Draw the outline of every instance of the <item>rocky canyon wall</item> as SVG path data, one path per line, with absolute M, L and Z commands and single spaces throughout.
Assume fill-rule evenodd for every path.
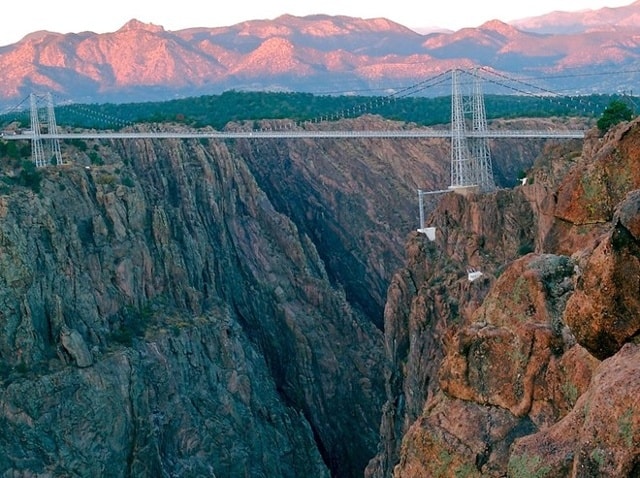
M 341 284 L 330 277 L 311 237 L 288 217 L 276 210 L 233 144 L 191 141 L 139 141 L 88 145 L 103 165 L 74 165 L 43 170 L 38 192 L 14 185 L 5 186 L 0 202 L 0 306 L 2 385 L 0 392 L 0 419 L 2 426 L 0 472 L 6 476 L 89 476 L 359 476 L 375 449 L 383 393 L 381 332 L 355 302 L 351 304 Z M 64 145 L 65 153 L 86 161 L 86 145 Z
M 418 226 L 417 188 L 440 189 L 449 182 L 448 143 L 433 139 L 324 140 L 147 141 L 69 142 L 62 146 L 70 165 L 42 170 L 20 182 L 20 166 L 6 161 L 0 193 L 0 339 L 0 474 L 4 476 L 360 476 L 378 450 L 381 421 L 387 470 L 400 456 L 400 440 L 422 413 L 424 396 L 441 394 L 436 373 L 445 358 L 444 341 L 454 340 L 450 327 L 469 319 L 491 288 L 488 278 L 471 286 L 460 278 L 461 265 L 499 268 L 529 244 L 536 227 L 536 198 L 519 191 L 523 203 L 514 209 L 509 191 L 477 203 L 455 196 L 440 204 L 434 217 L 453 232 L 439 238 L 439 249 L 411 232 Z M 402 124 L 366 117 L 333 126 L 344 129 L 403 128 Z M 494 161 L 504 178 L 512 176 L 514 165 L 502 146 Z M 518 155 L 524 170 L 542 146 L 536 145 Z M 404 262 L 407 233 L 411 268 L 394 275 Z M 560 232 L 548 230 L 548 238 L 560 237 Z M 396 368 L 406 360 L 405 373 Z M 261 127 L 280 127 L 266 121 Z
M 378 454 L 368 465 L 366 476 L 428 477 L 636 477 L 640 471 L 640 431 L 637 412 L 640 380 L 638 301 L 640 286 L 638 171 L 640 124 L 636 121 L 618 126 L 602 138 L 593 130 L 579 149 L 575 143 L 549 148 L 528 173 L 528 185 L 481 195 L 443 197 L 428 221 L 437 230 L 434 243 L 416 232 L 407 241 L 407 263 L 392 279 L 385 311 L 385 347 L 389 365 L 386 375 L 386 395 Z M 479 279 L 469 280 L 469 270 L 483 272 Z

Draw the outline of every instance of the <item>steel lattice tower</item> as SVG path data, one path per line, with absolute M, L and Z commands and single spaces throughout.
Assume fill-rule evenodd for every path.
M 32 145 L 32 159 L 36 167 L 41 167 L 46 165 L 41 136 L 41 132 L 38 103 L 38 99 L 36 95 L 32 93 L 30 96 L 30 116 L 31 130 L 33 134 Z
M 30 96 L 30 114 L 31 130 L 33 134 L 32 145 L 32 159 L 36 167 L 43 167 L 51 164 L 62 165 L 62 159 L 59 141 L 57 137 L 57 127 L 53 99 L 51 92 L 44 95 L 37 95 L 32 93 Z M 45 145 L 42 138 L 42 128 L 41 113 L 43 116 L 44 124 L 46 128 L 46 132 L 49 136 L 49 140 Z M 41 108 L 40 103 L 43 99 L 46 104 L 45 108 Z
M 487 124 L 483 93 L 481 87 L 481 79 L 475 70 L 469 74 L 473 77 L 471 93 L 466 95 L 461 91 L 460 70 L 452 70 L 452 81 L 451 124 L 452 131 L 451 154 L 451 184 L 450 189 L 477 189 L 481 191 L 489 191 L 495 189 L 489 146 L 486 136 Z M 473 136 L 468 135 L 467 115 L 471 114 L 471 125 Z

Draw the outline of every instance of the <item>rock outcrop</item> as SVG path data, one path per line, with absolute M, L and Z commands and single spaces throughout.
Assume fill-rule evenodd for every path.
M 640 395 L 640 380 L 639 369 L 640 349 L 637 344 L 627 343 L 612 357 L 603 361 L 597 369 L 586 394 L 582 395 L 571 412 L 556 424 L 533 435 L 522 438 L 514 444 L 508 467 L 512 474 L 527 472 L 534 476 L 565 477 L 635 477 L 640 475 L 639 440 L 640 421 L 636 411 Z
M 284 404 L 261 352 L 229 315 L 222 311 L 198 318 L 198 328 L 175 324 L 171 330 L 157 330 L 132 347 L 117 349 L 103 355 L 89 369 L 67 368 L 35 377 L 33 369 L 26 371 L 24 376 L 4 385 L 0 394 L 2 433 L 0 437 L 0 469 L 4 476 L 261 476 L 331 476 L 316 445 L 310 424 L 301 411 Z
M 588 476 L 631 477 L 639 474 L 638 426 L 634 411 L 637 406 L 638 304 L 640 281 L 638 238 L 640 173 L 636 165 L 640 152 L 640 125 L 638 121 L 620 125 L 602 139 L 595 134 L 588 136 L 581 151 L 558 147 L 546 151 L 556 157 L 543 157 L 529 173 L 529 185 L 479 196 L 445 196 L 429 218 L 429 225 L 437 228 L 434 243 L 418 233 L 408 238 L 406 266 L 396 274 L 390 287 L 385 315 L 385 342 L 389 364 L 379 452 L 367 467 L 366 476 L 386 477 L 523 476 L 568 477 Z M 468 271 L 482 272 L 472 278 Z
M 64 326 L 63 329 L 60 333 L 60 343 L 63 349 L 69 354 L 71 358 L 77 365 L 79 367 L 83 368 L 91 366 L 93 362 L 92 356 L 82 336 L 75 330 L 70 330 Z

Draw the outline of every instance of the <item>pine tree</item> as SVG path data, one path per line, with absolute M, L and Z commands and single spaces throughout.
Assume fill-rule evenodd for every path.
M 597 122 L 597 126 L 601 133 L 602 134 L 606 133 L 611 127 L 623 121 L 630 121 L 634 116 L 633 112 L 622 100 L 613 100 L 607 107 L 600 118 Z

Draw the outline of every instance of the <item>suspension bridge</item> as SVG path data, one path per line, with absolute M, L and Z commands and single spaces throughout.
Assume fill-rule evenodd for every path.
M 66 131 L 57 125 L 52 94 L 39 95 L 33 94 L 29 97 L 30 126 L 29 130 L 4 131 L 1 138 L 5 140 L 25 140 L 31 142 L 32 159 L 37 167 L 63 164 L 60 140 L 141 139 L 250 139 L 351 138 L 442 138 L 451 140 L 451 184 L 448 190 L 472 190 L 489 191 L 495 188 L 488 140 L 503 138 L 534 138 L 561 139 L 584 138 L 585 130 L 492 130 L 488 129 L 482 84 L 487 81 L 486 72 L 491 70 L 480 68 L 470 70 L 453 70 L 439 75 L 387 97 L 391 101 L 416 90 L 415 86 L 426 88 L 442 82 L 444 78 L 451 77 L 451 124 L 449 129 L 421 127 L 380 131 L 374 130 L 326 130 L 305 128 L 305 122 L 279 130 L 221 131 L 209 129 L 189 129 L 184 127 L 179 130 L 153 131 L 140 131 L 130 128 L 118 131 Z M 552 92 L 540 89 L 536 95 L 554 96 Z M 518 93 L 525 93 L 520 87 L 510 88 Z M 427 192 L 419 191 L 420 199 Z M 495 77 L 489 81 L 496 82 Z

